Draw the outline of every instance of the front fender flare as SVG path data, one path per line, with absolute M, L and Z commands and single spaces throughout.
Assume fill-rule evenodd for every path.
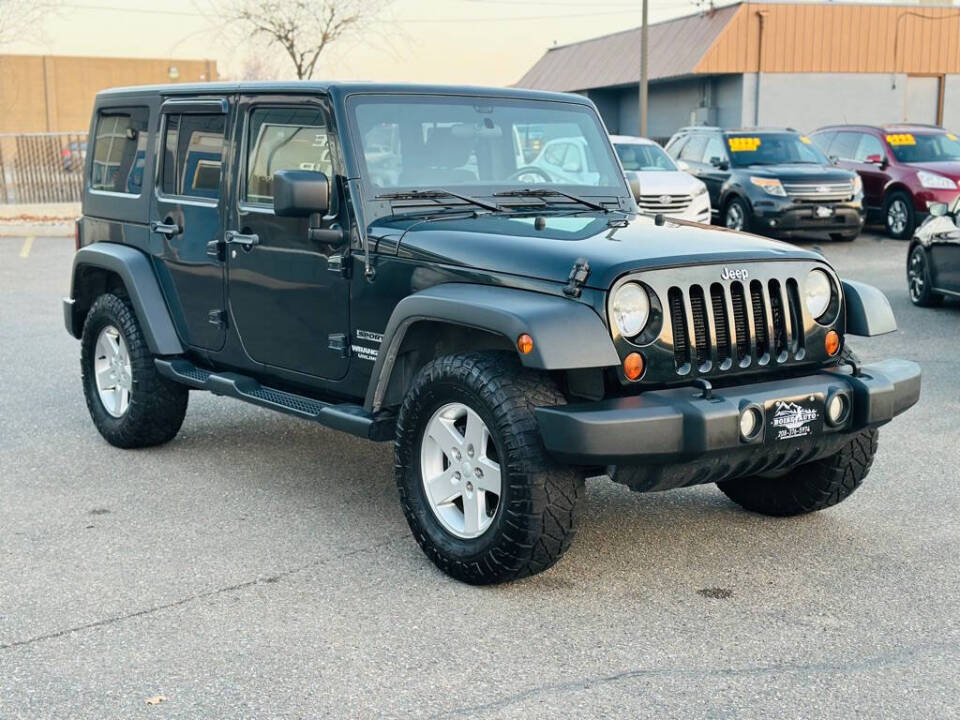
M 887 297 L 877 287 L 864 283 L 842 279 L 843 292 L 846 308 L 846 332 L 853 335 L 869 337 L 894 332 L 897 328 L 895 317 Z
M 71 300 L 66 302 L 72 306 L 79 289 L 77 285 L 82 269 L 86 267 L 102 268 L 119 276 L 130 299 L 146 341 L 151 352 L 157 355 L 176 355 L 184 353 L 184 349 L 177 334 L 148 256 L 138 249 L 115 243 L 101 242 L 82 247 L 74 256 L 71 280 Z M 71 307 L 66 317 L 67 329 L 78 338 L 81 328 L 70 315 L 73 311 Z
M 566 298 L 529 291 L 492 286 L 449 283 L 432 287 L 404 298 L 395 308 L 386 328 L 366 396 L 366 408 L 375 411 L 379 409 L 383 401 L 394 365 L 407 330 L 419 320 L 440 321 L 503 335 L 515 348 L 518 335 L 529 333 L 535 342 L 531 353 L 518 355 L 524 366 L 544 370 L 563 370 L 615 366 L 621 362 L 606 326 L 595 311 L 585 304 Z

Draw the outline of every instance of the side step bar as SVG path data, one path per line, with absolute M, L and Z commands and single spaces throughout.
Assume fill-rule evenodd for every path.
M 393 436 L 393 418 L 376 418 L 361 406 L 354 404 L 335 404 L 261 385 L 256 379 L 243 375 L 229 372 L 217 373 L 198 367 L 187 360 L 181 358 L 172 360 L 156 359 L 155 364 L 159 373 L 169 379 L 196 389 L 206 390 L 216 394 L 235 398 L 256 405 L 283 412 L 361 437 L 373 440 L 390 440 Z

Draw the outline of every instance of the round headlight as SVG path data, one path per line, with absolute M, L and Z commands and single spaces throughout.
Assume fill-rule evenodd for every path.
M 830 305 L 832 293 L 832 284 L 826 272 L 819 269 L 814 269 L 808 274 L 804 288 L 805 303 L 809 312 L 815 319 L 819 319 L 826 312 Z
M 650 310 L 650 304 L 649 297 L 645 289 L 637 283 L 629 282 L 624 284 L 616 291 L 611 308 L 613 319 L 621 335 L 628 338 L 633 338 L 642 332 L 649 318 Z

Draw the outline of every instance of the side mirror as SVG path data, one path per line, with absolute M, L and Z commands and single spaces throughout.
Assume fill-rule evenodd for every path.
M 948 207 L 946 203 L 940 202 L 931 202 L 928 207 L 929 214 L 934 217 L 940 217 L 948 214 Z
M 729 167 L 729 163 L 724 159 L 718 156 L 714 156 L 710 158 L 710 164 L 718 169 L 723 170 L 727 170 Z
M 690 171 L 690 166 L 686 161 L 682 160 L 677 160 L 676 162 L 677 166 L 681 171 L 688 172 Z
M 636 171 L 626 171 L 625 175 L 628 185 L 635 200 L 639 201 L 641 194 L 641 187 L 639 175 Z
M 325 174 L 320 172 L 300 170 L 277 170 L 273 176 L 273 204 L 275 215 L 283 217 L 308 217 L 315 214 L 325 215 L 329 208 L 330 194 L 330 183 Z
M 865 162 L 868 164 L 872 164 L 876 165 L 882 169 L 886 164 L 886 159 L 883 155 L 877 154 L 867 155 Z

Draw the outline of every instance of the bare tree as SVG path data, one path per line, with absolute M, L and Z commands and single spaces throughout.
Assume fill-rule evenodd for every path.
M 252 34 L 264 37 L 271 43 L 281 46 L 292 62 L 298 79 L 311 79 L 323 52 L 332 44 L 343 37 L 361 32 L 375 21 L 391 0 L 269 0 L 265 2 L 254 0 L 226 0 L 222 12 Z
M 0 45 L 18 39 L 22 39 L 23 35 L 39 27 L 47 14 L 58 9 L 60 3 L 55 0 L 0 0 Z

